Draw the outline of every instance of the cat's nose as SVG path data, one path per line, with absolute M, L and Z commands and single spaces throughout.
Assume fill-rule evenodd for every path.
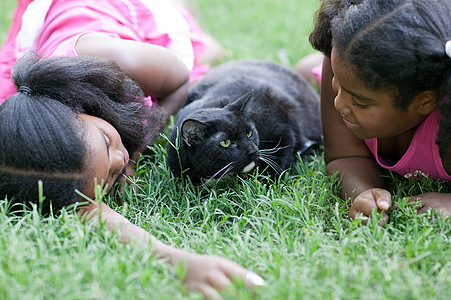
M 259 150 L 257 146 L 255 145 L 253 145 L 249 148 L 248 153 L 249 155 L 255 158 L 258 157 Z

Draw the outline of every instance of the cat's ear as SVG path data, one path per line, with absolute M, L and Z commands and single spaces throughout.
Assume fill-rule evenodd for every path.
M 206 124 L 196 120 L 192 119 L 188 119 L 183 122 L 183 123 L 181 127 L 181 134 L 183 142 L 189 147 L 190 147 L 196 143 L 203 140 L 204 132 L 205 127 L 207 126 Z
M 238 111 L 243 112 L 248 102 L 251 98 L 254 92 L 254 90 L 251 90 L 233 102 L 234 103 L 229 104 L 231 109 L 233 110 L 237 110 Z

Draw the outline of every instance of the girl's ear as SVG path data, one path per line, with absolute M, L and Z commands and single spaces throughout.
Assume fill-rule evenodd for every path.
M 428 91 L 424 91 L 419 94 L 415 96 L 414 103 L 417 103 L 417 112 L 423 115 L 427 115 L 429 114 L 437 107 L 439 99 L 438 98 L 438 94 L 436 90 L 426 90 Z

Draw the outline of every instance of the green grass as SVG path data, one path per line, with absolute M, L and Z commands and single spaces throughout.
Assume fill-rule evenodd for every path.
M 15 5 L 16 1 L 10 0 L 4 0 L 0 1 L 0 43 L 2 43 L 4 39 L 5 39 L 8 32 L 9 27 L 12 20 Z
M 262 183 L 262 176 L 255 174 L 217 188 L 197 189 L 172 177 L 167 167 L 165 149 L 158 144 L 152 148 L 154 154 L 140 162 L 137 169 L 140 175 L 135 184 L 126 190 L 126 202 L 119 206 L 109 198 L 108 203 L 124 214 L 134 223 L 148 230 L 167 243 L 187 250 L 225 256 L 260 274 L 267 282 L 267 286 L 251 292 L 239 284 L 223 292 L 226 299 L 448 299 L 451 294 L 451 224 L 433 214 L 418 216 L 401 198 L 407 195 L 431 191 L 451 192 L 449 185 L 423 180 L 418 183 L 400 180 L 396 175 L 387 175 L 399 207 L 391 212 L 391 221 L 385 229 L 375 225 L 361 226 L 347 218 L 348 204 L 338 198 L 338 179 L 325 176 L 321 153 L 305 161 L 298 160 L 292 170 L 274 183 Z M 43 218 L 32 212 L 23 217 L 14 217 L 5 213 L 6 204 L 0 204 L 0 299 L 202 299 L 198 293 L 186 293 L 174 270 L 162 261 L 153 258 L 149 249 L 123 245 L 106 229 L 95 230 L 91 224 L 83 224 L 70 212 L 58 217 Z M 198 9 L 197 18 L 205 30 L 217 38 L 231 54 L 227 59 L 253 58 L 274 60 L 292 65 L 302 56 L 312 52 L 307 39 L 317 1 L 224 0 L 220 1 L 190 0 Z M 15 0 L 2 0 L 0 7 L 3 15 L 7 9 L 11 13 Z M 2 22 L 1 32 L 4 37 L 8 26 Z

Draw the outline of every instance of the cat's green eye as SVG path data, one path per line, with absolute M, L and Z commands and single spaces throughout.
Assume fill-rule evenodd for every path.
M 249 139 L 252 135 L 252 131 L 250 131 L 247 133 L 247 136 Z
M 222 141 L 221 140 L 220 145 L 226 148 L 230 146 L 231 142 L 230 140 L 224 140 L 226 141 Z

